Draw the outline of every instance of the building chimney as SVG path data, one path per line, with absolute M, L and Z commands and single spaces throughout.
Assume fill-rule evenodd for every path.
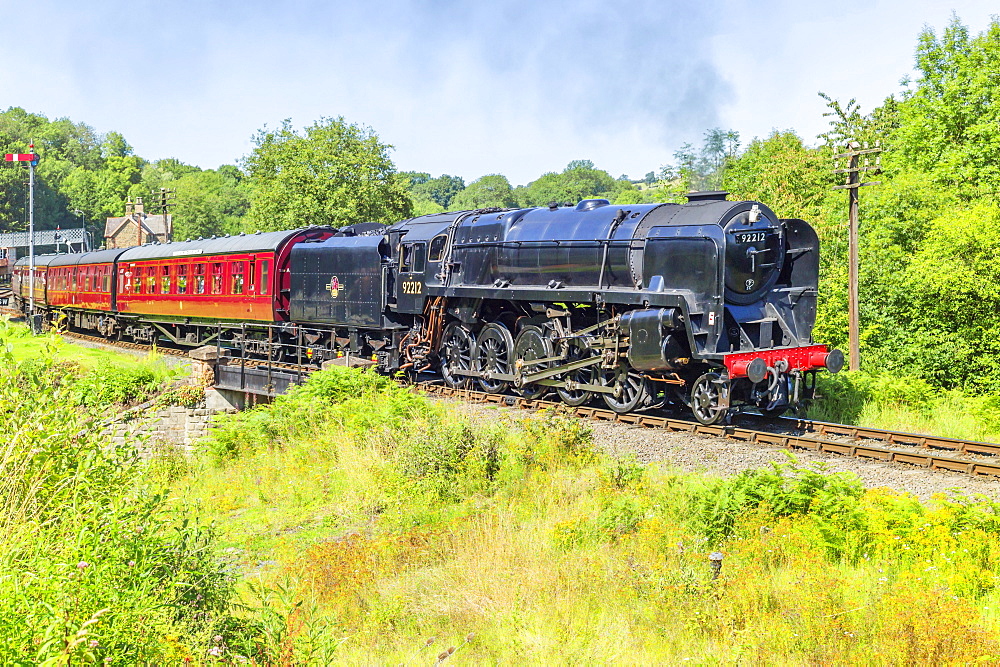
M 137 215 L 141 217 L 145 217 L 144 210 L 144 206 L 143 202 L 142 197 L 137 197 L 134 206 L 134 210 Z
M 134 211 L 134 207 L 130 197 L 128 197 L 125 208 L 125 213 L 126 217 L 131 216 Z

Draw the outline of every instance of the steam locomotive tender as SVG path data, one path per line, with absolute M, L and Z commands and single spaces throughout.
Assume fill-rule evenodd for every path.
M 298 242 L 291 248 L 289 320 L 308 329 L 319 356 L 348 351 L 375 360 L 380 371 L 437 372 L 454 388 L 477 386 L 487 392 L 515 392 L 531 399 L 553 391 L 567 404 L 580 405 L 599 397 L 614 411 L 625 412 L 655 405 L 689 406 L 697 420 L 708 425 L 726 420 L 732 411 L 750 408 L 773 416 L 812 398 L 817 370 L 836 372 L 843 366 L 843 353 L 812 342 L 818 283 L 818 237 L 803 220 L 780 219 L 761 202 L 727 200 L 724 192 L 690 194 L 688 203 L 615 206 L 599 199 L 532 209 L 486 209 L 423 216 L 386 226 L 371 223 L 345 228 L 327 239 Z

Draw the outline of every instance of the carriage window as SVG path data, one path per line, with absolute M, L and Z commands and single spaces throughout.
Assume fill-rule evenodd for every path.
M 205 294 L 205 264 L 197 264 L 195 267 L 195 294 Z
M 429 261 L 434 262 L 440 262 L 444 257 L 444 253 L 447 239 L 447 235 L 439 235 L 431 241 L 429 252 Z
M 181 265 L 177 267 L 177 294 L 187 294 L 187 276 L 189 269 L 188 265 Z
M 132 292 L 136 294 L 141 293 L 141 287 L 142 283 L 141 276 L 141 268 L 135 267 L 131 267 L 130 271 L 132 284 Z
M 231 262 L 231 272 L 232 278 L 231 280 L 232 294 L 243 294 L 244 288 L 244 262 Z
M 78 270 L 74 268 L 72 271 L 72 281 L 71 288 L 73 291 L 77 291 L 77 286 Z
M 223 281 L 224 275 L 222 263 L 212 263 L 212 277 L 211 294 L 223 294 Z
M 164 294 L 169 294 L 170 290 L 171 276 L 170 277 L 171 268 L 165 265 L 161 267 L 161 292 Z
M 109 269 L 104 272 L 102 283 L 104 293 L 110 293 L 111 289 L 111 274 Z
M 93 285 L 92 267 L 86 267 L 83 269 L 84 275 L 84 291 L 88 292 L 92 291 Z
M 259 290 L 260 294 L 267 294 L 269 285 L 269 260 L 264 260 L 261 262 L 260 279 L 260 288 Z
M 248 292 L 252 292 L 255 291 L 255 278 L 256 272 L 255 270 L 256 266 L 254 261 L 250 261 L 248 267 Z
M 151 266 L 147 268 L 147 289 L 149 294 L 155 294 L 158 292 L 157 285 L 157 267 Z

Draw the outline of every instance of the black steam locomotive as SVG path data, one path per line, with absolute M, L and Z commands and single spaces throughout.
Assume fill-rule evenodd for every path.
M 818 236 L 803 220 L 780 219 L 761 202 L 727 201 L 725 192 L 692 193 L 687 204 L 612 205 L 601 199 L 530 209 L 490 209 L 423 216 L 387 226 L 371 223 L 344 228 L 325 240 L 305 240 L 291 247 L 288 321 L 308 327 L 317 353 L 345 350 L 371 358 L 383 372 L 438 372 L 449 385 L 538 397 L 554 391 L 566 404 L 579 405 L 599 397 L 614 411 L 625 412 L 655 405 L 688 406 L 702 424 L 723 422 L 733 410 L 748 407 L 773 416 L 812 398 L 817 370 L 840 371 L 843 353 L 812 342 L 818 279 Z

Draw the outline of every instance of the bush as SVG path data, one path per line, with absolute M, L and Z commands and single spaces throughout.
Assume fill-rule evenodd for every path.
M 206 444 L 208 451 L 217 462 L 241 457 L 270 447 L 281 448 L 294 439 L 327 427 L 327 421 L 333 421 L 345 432 L 365 435 L 364 440 L 377 440 L 379 436 L 394 432 L 410 421 L 431 413 L 430 404 L 422 396 L 373 371 L 336 367 L 311 374 L 303 384 L 276 398 L 273 403 L 259 406 L 234 415 L 220 416 Z
M 501 429 L 476 429 L 464 421 L 433 418 L 405 429 L 393 453 L 393 462 L 404 477 L 416 482 L 416 488 L 429 490 L 441 501 L 454 502 L 474 493 L 490 491 L 501 464 L 501 448 L 505 435 Z
M 797 467 L 792 463 L 773 464 L 769 467 L 745 471 L 731 478 L 711 480 L 691 493 L 689 525 L 692 529 L 708 538 L 716 546 L 732 535 L 740 518 L 760 509 L 770 516 L 810 515 L 820 517 L 827 547 L 838 554 L 843 549 L 837 535 L 857 521 L 859 501 L 863 493 L 863 487 L 855 476 L 847 473 L 825 474 L 819 469 Z
M 174 406 L 193 408 L 197 407 L 205 402 L 205 386 L 182 385 L 168 389 L 155 398 L 153 408 L 158 409 Z
M 141 402 L 153 394 L 160 386 L 161 380 L 153 370 L 146 366 L 119 365 L 107 360 L 101 360 L 95 368 L 86 374 L 76 383 L 75 390 L 78 402 L 85 405 L 127 405 Z

